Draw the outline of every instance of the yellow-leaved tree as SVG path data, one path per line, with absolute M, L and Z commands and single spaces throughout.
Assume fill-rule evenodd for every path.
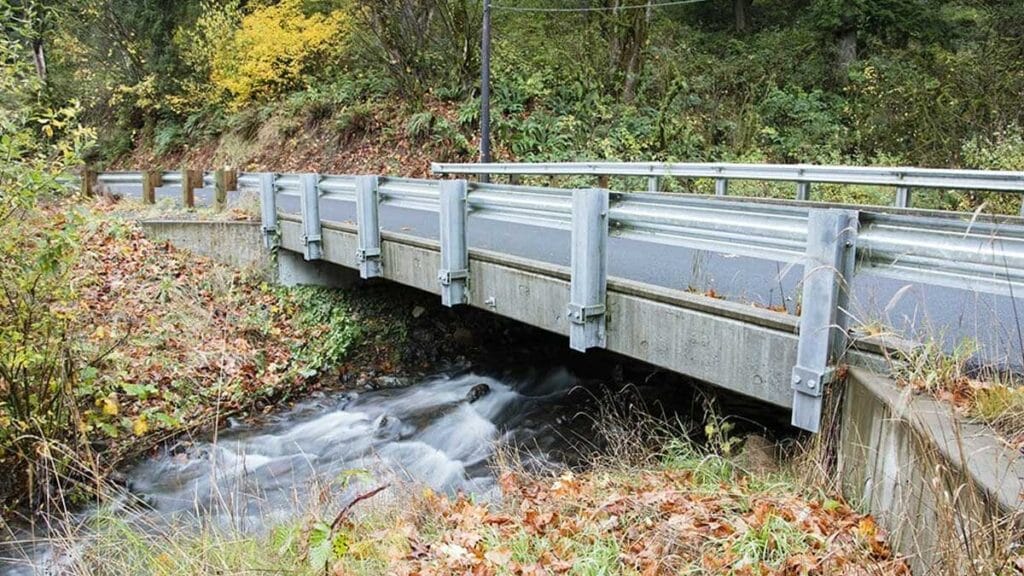
M 242 17 L 230 40 L 221 44 L 212 56 L 211 79 L 214 84 L 230 93 L 233 104 L 237 106 L 271 97 L 299 86 L 303 83 L 303 76 L 311 70 L 314 63 L 323 61 L 340 53 L 349 36 L 351 19 L 343 10 L 336 10 L 328 14 L 318 13 L 306 14 L 302 8 L 302 0 L 283 0 L 276 4 L 260 6 Z

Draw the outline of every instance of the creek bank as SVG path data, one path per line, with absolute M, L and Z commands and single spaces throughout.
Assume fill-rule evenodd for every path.
M 64 320 L 72 356 L 66 399 L 74 416 L 57 428 L 74 431 L 65 439 L 42 439 L 21 451 L 0 444 L 0 495 L 5 519 L 30 518 L 50 505 L 49 498 L 73 497 L 78 502 L 90 500 L 89 490 L 126 463 L 176 437 L 214 430 L 229 418 L 267 412 L 321 389 L 400 386 L 417 376 L 451 366 L 469 366 L 481 355 L 481 342 L 510 342 L 517 328 L 440 311 L 429 297 L 377 287 L 342 292 L 313 288 L 286 289 L 268 285 L 256 269 L 238 270 L 145 236 L 138 225 L 106 198 L 90 204 L 63 202 L 39 208 L 26 216 L 36 225 L 72 241 L 67 267 L 73 289 L 46 305 Z M 31 424 L 13 419 L 0 404 L 0 423 L 8 430 L 28 430 Z M 60 459 L 43 461 L 36 456 L 61 453 Z M 28 491 L 30 468 L 35 490 Z

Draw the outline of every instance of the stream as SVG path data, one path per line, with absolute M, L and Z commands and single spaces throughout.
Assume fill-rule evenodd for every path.
M 580 379 L 565 367 L 525 374 L 494 376 L 466 372 L 439 374 L 405 388 L 320 394 L 287 410 L 246 423 L 233 421 L 210 438 L 171 445 L 126 471 L 124 503 L 115 513 L 129 521 L 152 530 L 182 521 L 252 532 L 297 517 L 326 482 L 345 488 L 342 500 L 369 485 L 390 480 L 407 480 L 450 494 L 464 492 L 486 500 L 500 497 L 490 464 L 497 445 L 506 444 L 519 448 L 525 465 L 538 468 L 570 465 L 582 459 L 580 447 L 593 440 L 593 420 L 586 406 L 594 404 L 596 395 L 580 386 Z M 60 574 L 60 565 L 74 553 L 57 554 L 43 541 L 25 550 L 0 549 L 0 574 L 7 576 L 30 574 Z M 76 520 L 86 524 L 96 510 L 85 510 Z

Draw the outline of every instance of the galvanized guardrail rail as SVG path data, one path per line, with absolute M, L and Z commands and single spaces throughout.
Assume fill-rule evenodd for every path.
M 587 175 L 602 178 L 619 176 L 648 178 L 648 192 L 658 192 L 660 178 L 702 178 L 715 180 L 715 195 L 724 196 L 728 194 L 730 180 L 747 180 L 796 183 L 795 200 L 810 201 L 811 185 L 818 183 L 892 187 L 895 191 L 894 206 L 901 208 L 911 207 L 911 191 L 916 188 L 931 189 L 990 191 L 1024 193 L 1024 172 L 945 169 L 931 169 L 907 167 L 871 167 L 713 163 L 600 162 L 576 162 L 571 163 L 497 163 L 481 164 L 459 163 L 433 163 L 432 170 L 435 174 L 504 175 L 515 177 L 533 175 Z M 1024 216 L 1024 203 L 1020 212 Z
M 1024 222 L 1015 217 L 991 218 L 959 214 L 887 212 L 875 209 L 812 203 L 736 201 L 713 197 L 652 192 L 617 193 L 602 189 L 564 189 L 446 180 L 307 174 L 241 173 L 236 188 L 259 193 L 266 245 L 276 243 L 282 220 L 301 224 L 301 246 L 305 260 L 324 260 L 322 204 L 333 200 L 355 204 L 356 263 L 363 279 L 384 275 L 379 206 L 392 206 L 438 213 L 440 265 L 433 273 L 445 306 L 468 302 L 469 254 L 466 229 L 468 216 L 571 231 L 570 297 L 565 306 L 570 346 L 581 351 L 606 345 L 608 274 L 608 239 L 615 236 L 804 266 L 797 348 L 791 375 L 793 425 L 815 432 L 819 427 L 823 392 L 835 376 L 836 364 L 850 345 L 848 288 L 856 275 L 866 270 L 903 281 L 923 283 L 1004 296 L 1024 295 Z M 1024 174 L 922 170 L 713 165 L 595 164 L 565 165 L 433 165 L 437 173 L 530 174 L 568 173 L 779 179 L 806 183 L 822 181 L 1024 192 Z M 97 176 L 100 183 L 125 186 L 178 186 L 195 177 L 187 173 L 107 173 Z M 277 209 L 282 198 L 299 201 L 299 220 Z M 201 181 L 226 182 L 223 175 Z

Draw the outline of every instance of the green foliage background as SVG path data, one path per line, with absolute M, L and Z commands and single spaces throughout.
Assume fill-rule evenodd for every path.
M 730 1 L 718 0 L 650 9 L 564 13 L 517 12 L 500 8 L 601 8 L 642 5 L 646 2 L 509 0 L 495 5 L 493 78 L 495 148 L 500 159 L 529 161 L 582 159 L 847 163 L 1021 169 L 1024 96 L 1024 4 L 994 0 L 754 0 L 751 30 L 737 33 Z M 90 161 L 110 161 L 140 146 L 164 155 L 232 132 L 248 140 L 275 113 L 329 127 L 343 140 L 367 131 L 383 111 L 385 128 L 433 143 L 439 158 L 473 159 L 479 111 L 479 51 L 481 0 L 289 0 L 284 11 L 275 0 L 64 0 L 46 3 L 23 0 L 12 9 L 32 14 L 19 57 L 29 62 L 31 38 L 40 38 L 50 67 L 43 89 L 47 102 L 58 109 L 71 100 L 83 102 L 86 122 L 104 128 Z M 238 92 L 238 81 L 215 72 L 222 62 L 260 70 L 263 89 Z M 290 45 L 288 41 L 322 33 L 308 23 L 345 22 L 329 44 Z M 854 61 L 837 62 L 840 37 L 857 43 Z M 262 39 L 269 46 L 237 51 L 239 33 L 252 45 Z M 433 118 L 439 105 L 457 109 L 456 117 Z

